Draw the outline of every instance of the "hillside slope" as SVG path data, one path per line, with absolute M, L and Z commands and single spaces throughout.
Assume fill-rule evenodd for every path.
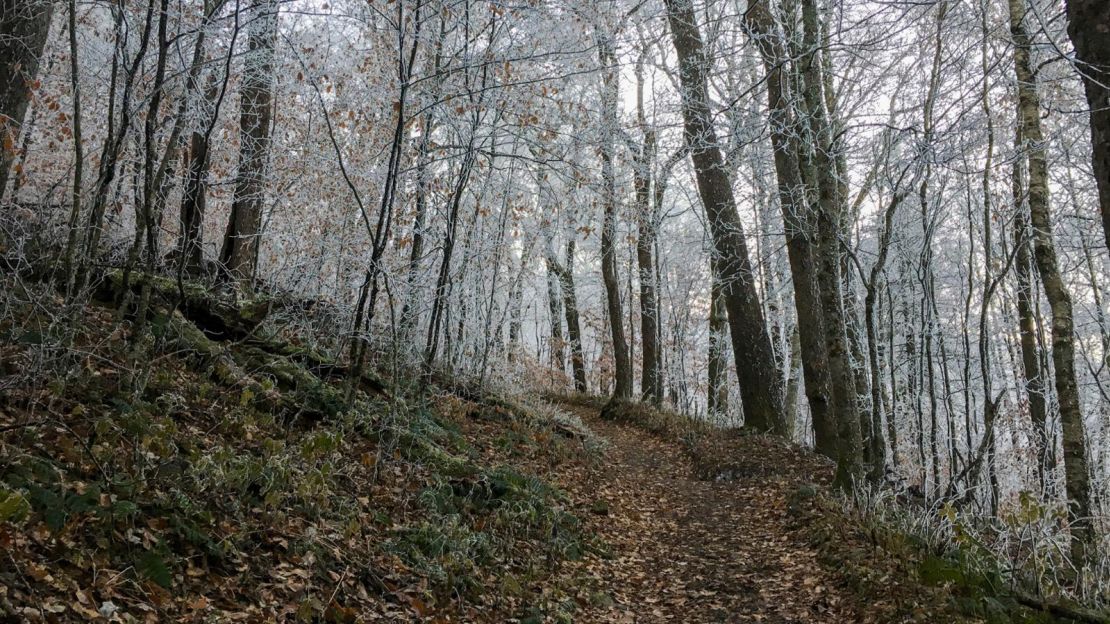
M 493 621 L 559 612 L 568 595 L 553 578 L 561 563 L 600 546 L 581 530 L 569 500 L 548 479 L 562 464 L 594 461 L 593 437 L 575 420 L 535 400 L 528 404 L 432 385 L 417 393 L 403 387 L 386 390 L 364 379 L 350 401 L 344 399 L 345 376 L 336 376 L 281 323 L 269 321 L 236 338 L 215 335 L 178 312 L 156 314 L 138 341 L 111 307 L 88 307 L 72 318 L 51 313 L 66 306 L 47 291 L 5 309 L 0 379 L 0 621 L 423 621 Z
M 924 584 L 912 561 L 886 551 L 824 495 L 831 467 L 813 454 L 768 437 L 713 429 L 671 414 L 628 405 L 602 411 L 596 402 L 564 397 L 498 396 L 461 384 L 406 378 L 389 385 L 367 371 L 348 395 L 343 368 L 301 342 L 290 326 L 271 318 L 232 328 L 246 307 L 205 315 L 185 305 L 172 314 L 156 302 L 156 313 L 142 333 L 107 304 L 67 316 L 63 300 L 41 305 L 48 291 L 7 306 L 0 332 L 0 621 L 9 622 L 367 622 L 865 622 L 1050 621 L 1045 614 L 981 607 L 999 600 L 969 591 L 948 577 Z

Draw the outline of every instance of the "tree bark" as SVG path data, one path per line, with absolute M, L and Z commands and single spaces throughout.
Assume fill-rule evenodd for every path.
M 638 223 L 638 234 L 636 244 L 636 253 L 640 292 L 642 357 L 643 361 L 641 387 L 643 400 L 658 404 L 662 399 L 661 354 L 659 346 L 659 308 L 656 284 L 656 274 L 654 253 L 657 223 L 650 194 L 650 169 L 654 159 L 655 139 L 653 131 L 647 130 L 641 152 L 637 159 L 634 185 L 636 196 Z
M 790 365 L 788 369 L 789 376 L 787 382 L 784 400 L 784 408 L 787 427 L 790 432 L 789 438 L 793 438 L 795 433 L 798 410 L 800 389 L 804 386 L 803 373 L 803 359 L 801 349 L 800 333 L 796 323 L 792 328 L 789 335 L 789 361 Z
M 275 0 L 252 0 L 249 42 L 249 52 L 245 59 L 244 75 L 241 96 L 239 165 L 232 208 L 226 228 L 221 255 L 221 263 L 231 279 L 244 286 L 249 286 L 255 278 L 264 199 L 265 171 L 269 155 L 271 122 L 273 110 L 274 59 L 278 19 L 278 8 Z
M 617 131 L 618 81 L 615 52 L 609 39 L 602 34 L 598 38 L 600 64 L 603 73 L 601 146 L 603 223 L 601 238 L 602 272 L 614 358 L 614 380 L 613 399 L 618 401 L 630 399 L 632 395 L 632 369 L 628 343 L 624 333 L 622 308 L 616 256 L 616 196 L 614 166 L 615 146 L 614 137 Z
M 192 130 L 189 137 L 182 195 L 180 206 L 180 230 L 178 246 L 181 268 L 190 273 L 197 274 L 203 270 L 203 221 L 206 210 L 207 178 L 209 163 L 210 137 L 215 125 L 217 114 L 217 99 L 227 85 L 218 88 L 215 74 L 209 74 L 206 85 L 197 103 L 201 113 L 201 123 Z M 182 105 L 182 115 L 187 110 L 188 100 L 194 93 L 201 93 L 201 81 L 200 76 L 205 60 L 205 28 L 223 2 L 208 0 L 205 5 L 205 16 L 196 41 Z
M 1059 270 L 1053 237 L 1046 156 L 1040 120 L 1041 106 L 1030 55 L 1031 39 L 1025 28 L 1026 0 L 1009 0 L 1011 35 L 1015 44 L 1014 59 L 1018 88 L 1018 117 L 1021 128 L 1022 147 L 1028 160 L 1028 205 L 1033 234 L 1033 256 L 1051 312 L 1052 358 L 1062 431 L 1066 491 L 1074 516 L 1072 527 L 1072 556 L 1077 566 L 1085 563 L 1092 536 L 1090 524 L 1090 490 L 1084 426 L 1074 365 L 1074 330 L 1071 298 Z
M 711 419 L 719 418 L 727 414 L 727 385 L 728 373 L 726 360 L 727 354 L 727 340 L 728 322 L 721 280 L 717 268 L 713 266 L 709 326 L 707 404 L 707 413 Z
M 81 203 L 84 166 L 84 147 L 83 143 L 81 97 L 77 34 L 76 0 L 70 0 L 68 10 L 68 35 L 70 58 L 70 75 L 73 103 L 72 111 L 73 119 L 74 166 L 71 193 L 70 211 L 64 260 L 65 282 L 66 286 L 65 293 L 67 297 L 71 296 L 76 277 L 75 256 L 77 251 L 78 229 L 82 208 Z M 5 165 L 0 165 L 0 199 L 2 199 L 6 181 L 3 169 Z M 13 197 L 17 191 L 17 186 L 13 184 Z M 6 152 L 1 158 L 7 158 Z
M 11 167 L 17 152 L 16 147 L 37 73 L 39 61 L 49 34 L 54 4 L 53 0 L 3 0 L 0 12 L 0 88 L 0 200 L 3 200 Z
M 1030 237 L 1025 202 L 1025 186 L 1022 173 L 1023 167 L 1021 161 L 1014 161 L 1012 187 L 1015 213 L 1013 222 L 1014 242 L 1016 246 L 1016 301 L 1023 380 L 1029 404 L 1031 422 L 1034 433 L 1038 459 L 1036 473 L 1043 487 L 1048 465 L 1049 438 L 1047 427 L 1047 408 L 1045 379 L 1038 347 L 1036 322 L 1034 313 L 1037 297 L 1031 274 L 1033 269 L 1030 248 Z M 1021 149 L 1022 142 L 1019 129 L 1016 145 L 1016 149 Z
M 720 265 L 723 282 L 723 289 L 746 424 L 755 428 L 785 434 L 786 426 L 783 411 L 783 388 L 756 290 L 756 280 L 748 254 L 747 246 L 714 128 L 709 102 L 707 80 L 708 62 L 690 0 L 666 0 L 668 18 L 680 67 L 685 135 L 695 169 L 698 188 L 713 238 L 716 258 Z
M 1093 158 L 1092 163 L 1100 200 L 1100 208 L 1106 245 L 1110 250 L 1110 4 L 1104 0 L 1067 0 L 1066 6 L 1069 22 L 1068 31 L 1074 45 L 1090 111 L 1090 123 Z
M 856 381 L 852 365 L 841 276 L 841 247 L 844 204 L 831 153 L 833 145 L 829 120 L 822 95 L 823 83 L 821 72 L 817 10 L 812 0 L 802 2 L 803 48 L 809 52 L 800 62 L 801 79 L 804 85 L 801 103 L 807 140 L 811 142 L 808 169 L 812 184 L 816 187 L 817 281 L 823 319 L 825 344 L 832 390 L 831 396 L 837 419 L 838 442 L 836 484 L 847 490 L 862 474 L 862 430 L 856 394 Z
M 760 50 L 766 74 L 770 131 L 777 177 L 780 208 L 782 212 L 793 288 L 801 352 L 805 391 L 813 424 L 816 451 L 835 460 L 837 445 L 836 416 L 831 404 L 831 387 L 813 256 L 816 239 L 812 213 L 807 203 L 799 169 L 796 121 L 793 116 L 784 74 L 784 66 L 788 59 L 784 46 L 774 30 L 774 22 L 764 3 L 753 4 L 745 18 Z
M 634 188 L 638 229 L 635 251 L 637 263 L 640 301 L 640 321 L 642 348 L 642 365 L 641 392 L 643 400 L 659 406 L 663 397 L 660 315 L 655 251 L 659 218 L 658 207 L 652 200 L 652 170 L 656 155 L 656 132 L 648 123 L 644 105 L 644 89 L 643 58 L 646 52 L 641 50 L 636 63 L 636 113 L 643 141 L 633 159 Z
M 572 371 L 575 390 L 581 393 L 586 393 L 588 388 L 582 339 L 582 335 L 573 272 L 576 244 L 573 238 L 566 243 L 565 254 L 565 263 L 561 265 L 553 259 L 552 265 L 556 270 L 563 298 L 563 306 L 566 318 L 567 334 L 570 345 Z
M 209 164 L 210 132 L 206 129 L 214 124 L 214 107 L 217 90 L 214 76 L 210 76 L 203 100 L 206 111 L 205 128 L 197 128 L 191 133 L 188 146 L 188 160 L 185 172 L 185 180 L 180 208 L 181 229 L 179 246 L 180 260 L 186 272 L 195 274 L 201 272 L 203 267 L 203 222 L 206 211 L 207 179 Z
M 565 382 L 566 367 L 565 348 L 566 343 L 562 329 L 564 317 L 562 300 L 559 293 L 559 279 L 553 256 L 553 250 L 547 248 L 545 261 L 548 308 L 550 320 L 550 366 L 555 370 L 559 370 L 560 386 Z

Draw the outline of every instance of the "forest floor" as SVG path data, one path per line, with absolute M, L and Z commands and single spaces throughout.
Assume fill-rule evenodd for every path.
M 418 389 L 397 383 L 390 394 L 377 383 L 360 383 L 353 402 L 344 403 L 330 368 L 279 318 L 237 340 L 209 338 L 181 314 L 154 316 L 144 342 L 125 340 L 128 325 L 110 307 L 93 306 L 65 324 L 35 310 L 59 308 L 62 302 L 49 292 L 39 296 L 51 305 L 14 304 L 0 326 L 0 623 L 15 622 L 449 622 L 760 623 L 1050 622 L 1043 614 L 1015 616 L 996 583 L 987 588 L 936 553 L 926 553 L 908 537 L 850 512 L 830 492 L 831 463 L 779 438 L 711 427 L 679 415 L 634 405 L 602 407 L 596 398 L 501 396 L 445 378 Z M 136 344 L 141 345 L 150 365 L 137 366 Z
M 629 423 L 619 423 L 600 418 L 596 408 L 566 405 L 610 444 L 602 462 L 562 476 L 572 499 L 593 501 L 595 529 L 617 555 L 610 559 L 588 559 L 583 563 L 611 595 L 612 603 L 588 613 L 577 612 L 575 621 L 618 622 L 690 622 L 841 623 L 946 622 L 971 621 L 955 612 L 937 589 L 920 584 L 859 535 L 829 535 L 846 527 L 816 526 L 837 520 L 816 512 L 805 501 L 827 482 L 830 467 L 815 456 L 759 436 L 743 436 L 717 431 L 695 446 L 710 445 L 718 458 L 732 454 L 735 465 L 720 464 L 708 472 L 698 463 L 698 451 Z M 846 565 L 838 553 L 849 553 L 857 565 Z M 860 579 L 860 560 L 873 578 Z M 821 545 L 835 538 L 834 551 Z

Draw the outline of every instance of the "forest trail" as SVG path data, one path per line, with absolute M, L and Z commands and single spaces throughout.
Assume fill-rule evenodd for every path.
M 632 426 L 602 420 L 595 409 L 568 406 L 611 445 L 601 463 L 583 475 L 575 475 L 565 485 L 575 499 L 593 498 L 598 533 L 613 547 L 614 558 L 590 563 L 603 568 L 590 571 L 610 584 L 612 603 L 587 621 L 612 622 L 761 622 L 776 624 L 884 621 L 861 611 L 817 559 L 818 554 L 788 513 L 788 498 L 803 476 L 790 474 L 772 477 L 741 477 L 731 481 L 708 481 L 699 478 L 689 457 L 679 446 Z

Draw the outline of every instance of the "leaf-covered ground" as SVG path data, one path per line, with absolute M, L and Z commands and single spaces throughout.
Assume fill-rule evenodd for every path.
M 526 405 L 447 386 L 427 385 L 421 390 L 398 388 L 391 398 L 363 393 L 328 417 L 302 408 L 326 386 L 337 396 L 343 381 L 321 376 L 306 387 L 245 365 L 232 381 L 201 354 L 182 345 L 174 324 L 152 319 L 146 338 L 136 339 L 129 324 L 108 308 L 90 307 L 72 320 L 40 314 L 30 306 L 16 308 L 0 325 L 0 622 L 218 622 L 495 621 L 555 617 L 574 606 L 557 573 L 564 562 L 603 548 L 582 526 L 551 477 L 562 464 L 586 465 L 597 457 L 581 424 L 535 400 Z M 271 343 L 296 340 L 278 321 L 260 329 Z M 318 373 L 302 366 L 295 373 L 301 382 Z M 225 353 L 240 348 L 237 342 L 224 342 Z
M 597 407 L 521 397 L 509 399 L 447 384 L 396 390 L 390 397 L 359 392 L 354 403 L 306 417 L 305 401 L 339 394 L 337 381 L 303 366 L 291 378 L 310 381 L 311 394 L 262 370 L 243 369 L 248 379 L 228 382 L 173 335 L 175 325 L 154 323 L 142 347 L 151 364 L 142 367 L 127 325 L 108 309 L 92 309 L 71 333 L 28 310 L 0 329 L 0 622 L 617 622 L 897 623 L 979 621 L 956 612 L 955 593 L 975 609 L 998 602 L 992 594 L 957 588 L 962 575 L 935 555 L 926 559 L 930 574 L 919 574 L 910 548 L 903 562 L 825 496 L 831 466 L 814 455 L 772 438 L 710 428 L 660 411 L 626 406 L 601 417 Z M 277 326 L 264 328 L 270 344 L 294 345 L 296 337 Z M 1008 610 L 996 608 L 987 622 L 1046 622 L 1038 616 L 1012 620 Z
M 594 408 L 572 407 L 610 446 L 604 461 L 594 467 L 567 475 L 566 485 L 574 499 L 588 501 L 593 513 L 588 524 L 612 547 L 612 559 L 589 558 L 578 564 L 596 582 L 593 606 L 578 612 L 575 622 L 699 622 L 834 623 L 953 622 L 965 620 L 949 610 L 938 590 L 918 585 L 902 571 L 882 564 L 883 553 L 869 553 L 862 539 L 848 545 L 861 557 L 873 556 L 881 595 L 846 573 L 822 545 L 818 525 L 826 518 L 812 509 L 810 493 L 828 478 L 828 466 L 812 455 L 763 437 L 711 433 L 686 448 L 663 436 L 645 432 L 641 426 L 603 421 Z

